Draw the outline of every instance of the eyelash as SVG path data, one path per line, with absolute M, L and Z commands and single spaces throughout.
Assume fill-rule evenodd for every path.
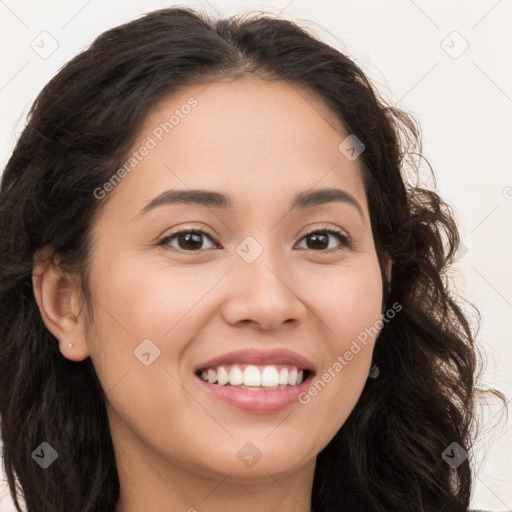
M 311 249 L 314 252 L 332 253 L 337 252 L 346 248 L 351 248 L 352 244 L 350 239 L 343 231 L 327 227 L 321 227 L 304 234 L 299 241 L 313 234 L 321 233 L 325 233 L 337 236 L 341 242 L 342 248 L 333 248 L 316 251 Z M 198 229 L 184 229 L 168 234 L 158 242 L 158 246 L 164 246 L 178 235 L 186 233 L 193 233 L 202 234 L 208 236 L 215 244 L 219 245 L 220 243 L 217 237 L 206 231 Z M 177 249 L 177 250 L 190 255 L 200 254 L 206 250 L 192 251 Z

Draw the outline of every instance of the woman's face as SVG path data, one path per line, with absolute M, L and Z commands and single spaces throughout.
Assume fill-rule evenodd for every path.
M 357 339 L 380 318 L 382 299 L 381 275 L 373 240 L 361 171 L 356 154 L 338 146 L 349 136 L 326 106 L 304 89 L 282 83 L 251 79 L 191 87 L 163 101 L 148 116 L 125 169 L 96 195 L 108 203 L 92 231 L 91 286 L 94 322 L 86 331 L 86 346 L 106 394 L 108 412 L 117 456 L 141 467 L 144 460 L 196 474 L 254 478 L 313 468 L 316 456 L 345 422 L 360 396 L 370 368 L 374 339 L 367 335 L 365 345 Z M 260 378 L 266 388 L 244 389 L 237 384 L 241 381 L 256 387 Z M 296 371 L 303 370 L 305 383 L 292 385 Z M 338 193 L 318 195 L 324 189 L 338 189 Z M 317 382 L 316 393 L 307 390 Z

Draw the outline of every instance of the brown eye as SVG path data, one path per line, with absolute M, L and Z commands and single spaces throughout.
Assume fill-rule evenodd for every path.
M 189 230 L 178 231 L 169 235 L 162 239 L 159 245 L 176 249 L 180 251 L 196 254 L 206 250 L 203 246 L 205 237 L 215 244 L 219 245 L 218 240 L 213 236 L 201 230 Z M 305 234 L 301 240 L 306 240 L 306 249 L 317 251 L 334 252 L 346 247 L 350 247 L 350 240 L 343 232 L 332 229 L 321 229 Z M 336 237 L 340 243 L 333 245 L 330 243 Z
M 349 240 L 347 236 L 343 233 L 339 231 L 330 229 L 326 229 L 322 230 L 318 230 L 305 234 L 302 240 L 307 239 L 306 243 L 307 249 L 316 250 L 326 250 L 331 251 L 332 249 L 337 250 L 336 245 L 332 246 L 329 246 L 330 235 L 337 237 L 343 247 L 349 247 Z
M 214 237 L 200 230 L 182 230 L 167 236 L 158 245 L 166 246 L 170 246 L 186 252 L 198 252 L 206 249 L 202 247 L 204 242 L 203 237 L 205 236 L 215 243 L 218 243 Z M 177 247 L 170 243 L 176 239 Z

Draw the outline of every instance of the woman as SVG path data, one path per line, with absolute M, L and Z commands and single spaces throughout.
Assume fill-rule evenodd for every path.
M 410 186 L 401 178 L 411 152 L 422 150 L 417 125 L 408 114 L 384 104 L 357 64 L 291 22 L 257 14 L 216 21 L 184 8 L 160 10 L 106 32 L 64 67 L 42 91 L 3 174 L 0 196 L 0 266 L 1 414 L 6 474 L 17 507 L 16 477 L 29 511 L 237 511 L 310 511 L 468 511 L 472 479 L 469 458 L 473 437 L 476 355 L 471 326 L 447 288 L 445 274 L 460 241 L 451 211 L 435 192 Z

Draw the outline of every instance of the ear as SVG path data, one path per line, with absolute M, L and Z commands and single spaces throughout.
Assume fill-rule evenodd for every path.
M 44 261 L 40 254 L 36 255 L 33 271 L 33 288 L 36 301 L 43 321 L 48 330 L 58 339 L 60 352 L 68 359 L 75 361 L 81 361 L 89 356 L 85 332 L 85 315 L 80 310 L 79 290 L 77 284 L 77 280 L 63 272 L 58 265 L 57 258 L 53 256 L 48 257 L 48 251 L 44 250 L 46 257 Z

